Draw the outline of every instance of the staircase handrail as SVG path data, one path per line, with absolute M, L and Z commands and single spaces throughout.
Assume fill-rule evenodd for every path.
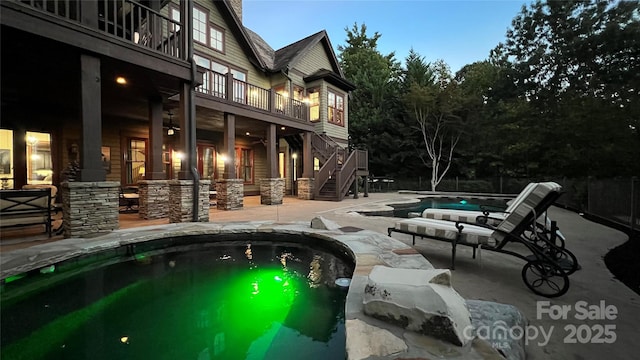
M 319 195 L 321 189 L 336 171 L 337 157 L 336 151 L 334 152 L 320 169 L 315 176 L 315 183 L 316 185 L 314 191 L 315 196 Z
M 358 153 L 359 152 L 355 151 L 348 154 L 342 165 L 340 170 L 337 175 L 337 181 L 338 197 L 341 201 L 346 195 L 348 191 L 356 172 L 358 161 Z M 344 154 L 347 154 L 346 150 Z

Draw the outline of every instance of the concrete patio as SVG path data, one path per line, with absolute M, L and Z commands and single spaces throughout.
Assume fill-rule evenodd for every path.
M 602 258 L 608 250 L 626 241 L 627 236 L 620 232 L 586 220 L 575 213 L 560 208 L 551 208 L 550 215 L 558 224 L 567 239 L 567 247 L 575 253 L 583 269 L 570 276 L 571 286 L 567 294 L 548 303 L 548 299 L 537 296 L 529 291 L 521 280 L 521 269 L 523 264 L 519 259 L 483 250 L 480 259 L 471 259 L 471 249 L 459 248 L 456 270 L 452 272 L 453 287 L 466 299 L 475 299 L 515 305 L 529 319 L 529 327 L 552 333 L 546 344 L 542 334 L 529 340 L 526 349 L 528 359 L 597 359 L 601 358 L 620 359 L 634 358 L 640 349 L 640 345 L 636 340 L 636 322 L 640 313 L 640 301 L 639 296 L 613 277 L 605 266 Z M 346 199 L 341 202 L 305 201 L 287 197 L 282 205 L 273 206 L 259 205 L 260 197 L 245 197 L 243 210 L 231 211 L 210 210 L 210 220 L 222 226 L 231 221 L 309 222 L 313 217 L 320 216 L 336 222 L 341 226 L 351 226 L 386 235 L 387 227 L 392 226 L 395 218 L 363 216 L 360 212 L 377 211 L 388 208 L 384 204 L 417 201 L 417 195 L 392 193 L 372 193 L 368 198 Z M 47 243 L 54 245 L 60 237 L 49 239 L 42 235 L 24 234 L 9 238 L 4 231 L 1 246 L 2 271 L 6 271 L 6 260 L 20 253 L 19 249 L 37 245 L 47 247 Z M 450 263 L 450 244 L 418 239 L 415 249 L 437 268 L 447 268 Z M 614 307 L 617 311 L 615 318 L 599 319 L 584 321 L 578 319 L 577 305 L 598 307 L 605 306 Z M 167 219 L 149 221 L 139 220 L 136 214 L 124 214 L 120 216 L 121 229 L 137 228 L 143 226 L 167 224 Z M 571 307 L 565 319 L 554 320 L 550 314 L 538 310 L 547 309 L 549 305 L 565 305 Z M 612 343 L 599 343 L 595 335 L 599 327 L 614 325 Z M 394 234 L 395 238 L 407 245 L 412 244 L 409 236 Z M 571 334 L 571 325 L 582 326 L 582 334 Z M 566 343 L 573 340 L 577 343 Z

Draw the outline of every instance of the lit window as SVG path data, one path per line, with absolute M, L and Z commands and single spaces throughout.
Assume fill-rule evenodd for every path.
M 210 30 L 210 44 L 211 48 L 220 52 L 224 52 L 224 32 L 215 27 L 211 26 L 209 30 Z
M 344 115 L 344 97 L 331 91 L 328 91 L 328 122 L 343 126 L 344 126 L 344 121 L 343 123 Z
M 243 179 L 244 184 L 254 184 L 253 173 L 253 150 L 248 148 L 236 148 L 236 173 L 239 179 Z
M 309 90 L 309 101 L 310 117 L 310 121 L 318 121 L 320 118 L 319 94 L 320 95 L 319 89 L 312 89 L 314 90 Z
M 145 172 L 146 150 L 146 139 L 136 138 L 129 138 L 127 142 L 126 165 L 126 174 L 125 183 L 128 185 L 133 185 L 144 179 Z
M 180 22 L 180 11 L 177 9 L 172 7 L 171 9 L 170 7 L 170 18 L 175 21 Z M 180 30 L 180 26 L 178 25 L 173 24 L 172 26 L 172 30 L 176 32 Z
M 207 13 L 196 8 L 193 8 L 193 39 L 198 42 L 206 44 L 207 42 Z
M 195 90 L 208 94 L 210 91 L 211 73 L 210 71 L 206 71 L 203 76 L 203 84 L 195 89 Z M 203 57 L 194 54 L 194 59 L 197 65 L 203 67 L 207 69 L 211 69 L 211 61 Z

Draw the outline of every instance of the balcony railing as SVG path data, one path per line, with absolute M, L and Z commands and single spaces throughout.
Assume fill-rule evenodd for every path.
M 20 4 L 62 19 L 80 24 L 121 39 L 126 42 L 158 52 L 174 58 L 186 60 L 185 52 L 180 50 L 185 40 L 180 31 L 181 23 L 171 19 L 150 8 L 131 0 L 101 0 L 93 2 L 78 0 L 13 0 L 14 3 Z
M 296 119 L 304 121 L 308 121 L 308 107 L 306 103 L 287 97 L 270 90 L 234 78 L 231 73 L 224 74 L 213 71 L 207 71 L 203 78 L 204 84 L 195 89 L 200 93 L 225 100 L 233 103 L 246 105 L 252 108 L 268 112 L 279 115 L 284 115 Z

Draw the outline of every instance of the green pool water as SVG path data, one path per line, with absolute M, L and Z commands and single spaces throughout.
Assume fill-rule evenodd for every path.
M 311 359 L 345 359 L 344 306 L 347 291 L 335 285 L 335 278 L 352 276 L 353 267 L 350 263 L 326 250 L 295 245 L 259 245 L 243 244 L 189 247 L 188 251 L 172 249 L 128 256 L 128 260 L 87 270 L 75 268 L 64 271 L 58 266 L 2 285 L 1 328 L 1 359 L 280 359 L 288 358 Z

